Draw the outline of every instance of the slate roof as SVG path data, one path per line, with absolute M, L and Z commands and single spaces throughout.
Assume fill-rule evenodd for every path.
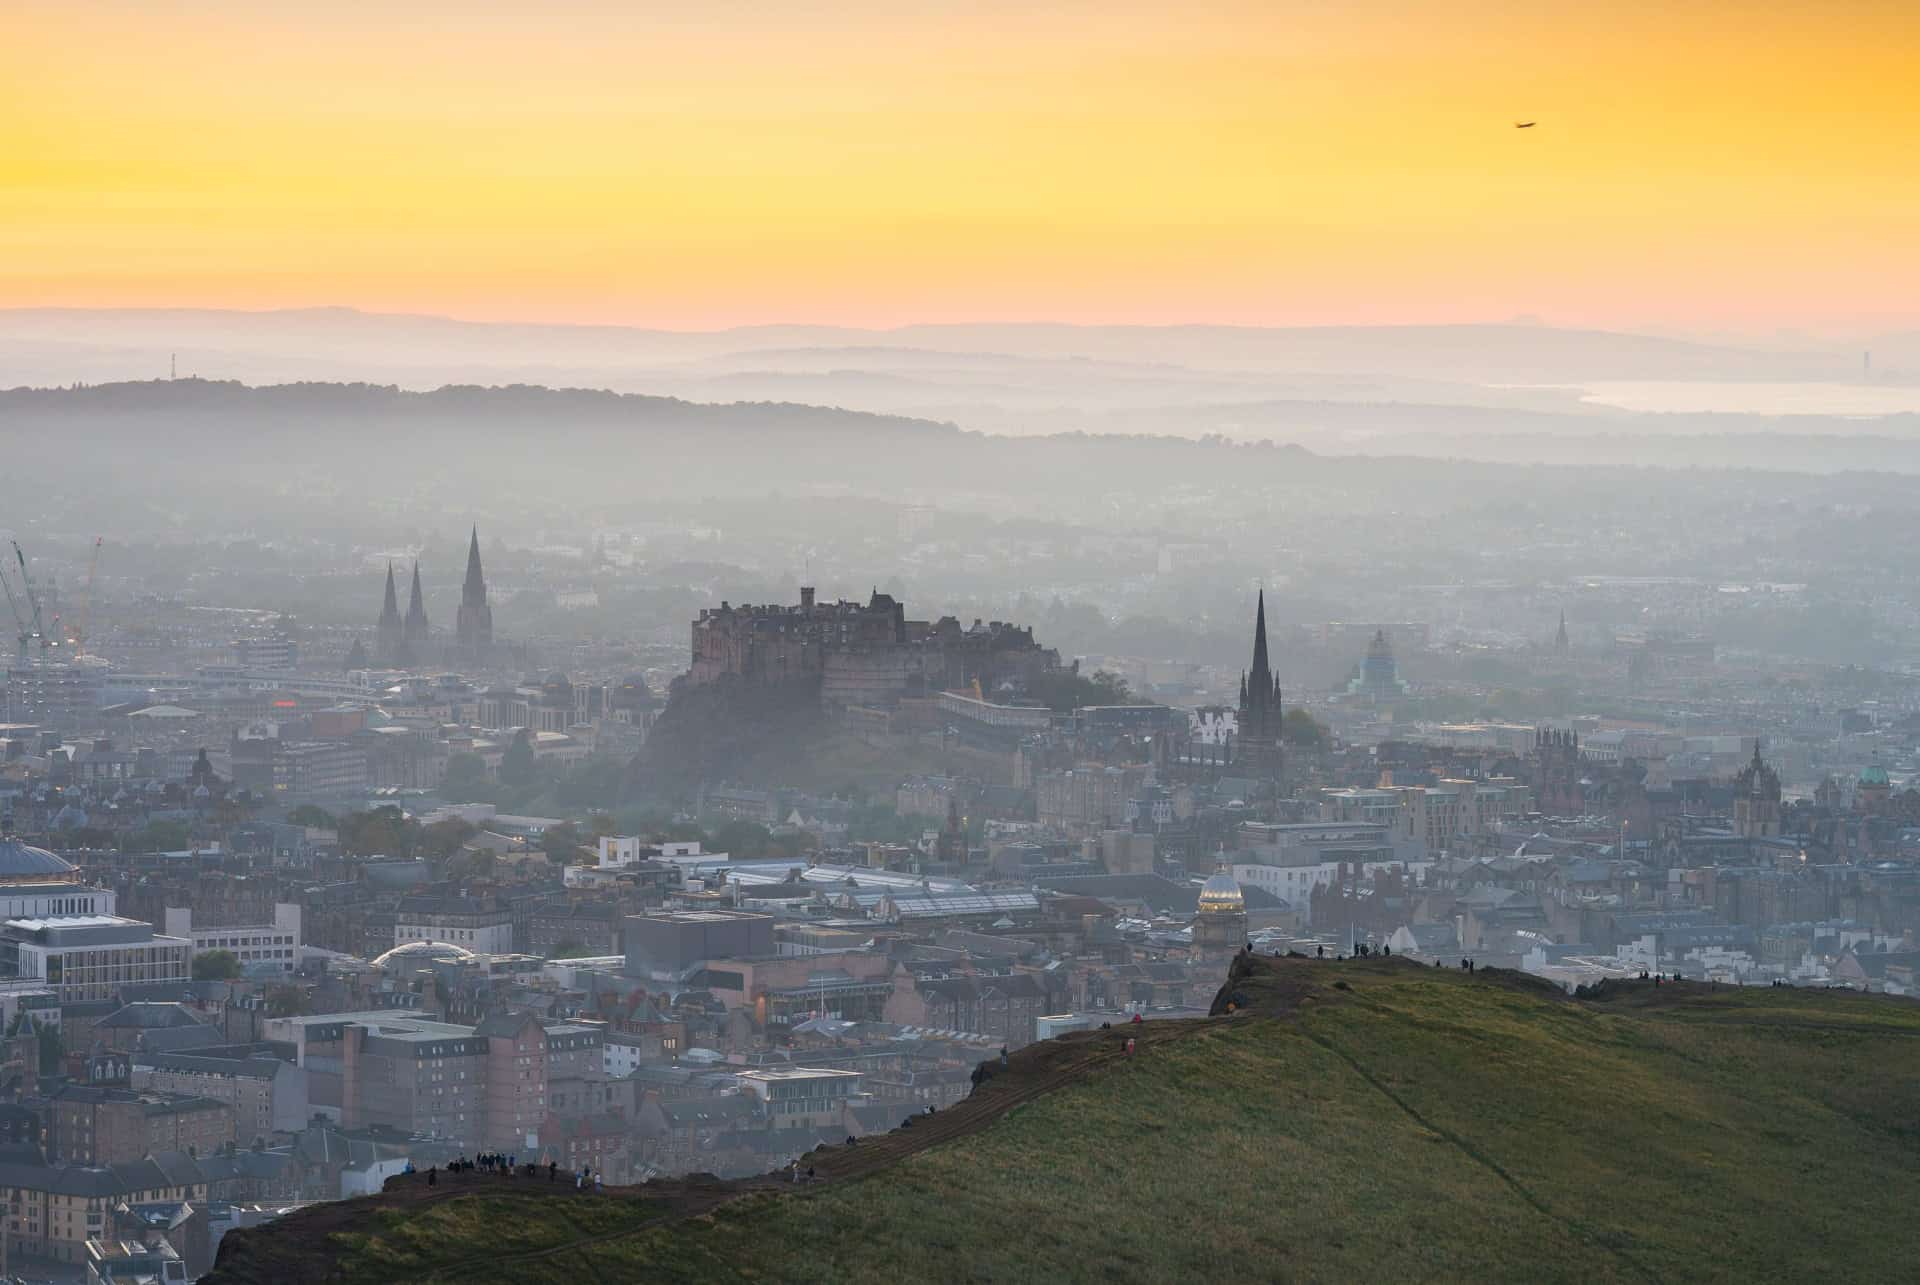
M 118 1029 L 136 1028 L 146 1030 L 174 1027 L 201 1026 L 206 1025 L 177 1003 L 140 1001 L 128 1003 L 99 1021 L 99 1028 Z
M 181 1152 L 167 1152 L 139 1161 L 100 1167 L 62 1166 L 33 1166 L 14 1161 L 0 1161 L 0 1186 L 66 1195 L 92 1197 L 128 1196 L 138 1192 L 201 1184 L 207 1179 L 195 1160 Z

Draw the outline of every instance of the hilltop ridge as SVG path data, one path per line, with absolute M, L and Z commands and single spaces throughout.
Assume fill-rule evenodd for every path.
M 1349 1279 L 1357 1276 L 1500 1280 L 1773 1279 L 1897 1278 L 1920 1245 L 1903 1197 L 1920 1154 L 1920 1004 L 1844 993 L 1633 983 L 1576 1000 L 1525 974 L 1423 968 L 1405 960 L 1326 961 L 1241 957 L 1207 1019 L 1083 1032 L 1023 1049 L 964 1103 L 913 1128 L 804 1156 L 822 1181 L 797 1188 L 774 1177 L 737 1183 L 691 1178 L 591 1196 L 536 1181 L 395 1179 L 381 1197 L 311 1208 L 224 1243 L 213 1285 L 275 1282 L 680 1280 Z

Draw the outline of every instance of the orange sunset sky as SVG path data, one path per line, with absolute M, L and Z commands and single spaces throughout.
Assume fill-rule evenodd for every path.
M 1920 3 L 1910 0 L 1755 2 L 1269 0 L 1265 3 L 652 2 L 8 0 L 0 9 L 0 306 L 288 307 L 333 304 L 481 318 L 710 326 L 789 320 L 870 324 L 970 320 L 1301 323 L 1495 320 L 1526 312 L 1571 325 L 1817 330 L 1920 323 Z

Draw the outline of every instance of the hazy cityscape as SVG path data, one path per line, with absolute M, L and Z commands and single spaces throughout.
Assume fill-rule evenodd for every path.
M 776 404 L 724 407 L 506 389 L 425 394 L 321 384 L 257 388 L 187 377 L 4 393 L 15 452 L 6 584 L 17 636 L 7 671 L 4 762 L 9 1129 L 25 1148 L 6 1181 L 50 1212 L 15 1223 L 11 1254 L 52 1271 L 96 1259 L 105 1221 L 52 1214 L 81 1171 L 107 1196 L 196 1209 L 167 1242 L 197 1276 L 227 1229 L 480 1153 L 520 1154 L 619 1186 L 696 1171 L 742 1178 L 966 1099 L 974 1064 L 1074 1028 L 1205 1014 L 1236 951 L 1395 955 L 1524 970 L 1569 990 L 1653 972 L 1717 983 L 1913 993 L 1920 956 L 1920 655 L 1912 649 L 1920 582 L 1902 560 L 1920 505 L 1887 475 L 1774 468 L 1527 465 L 1158 436 L 981 436 L 938 424 Z M 1710 441 L 1768 443 L 1775 429 L 1734 415 Z M 523 1048 L 539 1049 L 537 1077 L 512 1079 Z M 1899 415 L 1857 433 L 1908 432 Z
M 865 3 L 667 15 L 582 0 L 371 15 L 216 4 L 169 21 L 88 1 L 23 13 L 3 98 L 24 122 L 17 177 L 0 181 L 0 625 L 0 1283 L 569 1281 L 1898 1279 L 1911 1273 L 1920 990 L 1920 242 L 1912 234 L 1913 16 L 1857 0 L 1814 18 L 1731 1 L 1692 14 L 1504 7 L 1051 5 L 986 14 Z

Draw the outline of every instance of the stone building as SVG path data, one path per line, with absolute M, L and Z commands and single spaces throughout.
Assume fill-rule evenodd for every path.
M 1778 838 L 1781 833 L 1781 807 L 1782 789 L 1778 773 L 1762 760 L 1760 746 L 1757 740 L 1751 762 L 1734 778 L 1733 803 L 1735 833 L 1744 838 Z
M 1020 686 L 1059 667 L 1058 652 L 1038 645 L 1031 629 L 997 621 L 963 626 L 952 616 L 932 622 L 908 620 L 902 603 L 877 591 L 866 601 L 818 602 L 813 587 L 802 587 L 799 606 L 747 605 L 703 609 L 691 627 L 691 662 L 686 681 L 698 687 L 730 678 L 770 687 L 790 682 L 817 682 L 822 706 L 831 710 L 890 705 L 904 697 L 975 688 L 988 693 L 1005 684 Z
M 8 1257 L 33 1256 L 70 1264 L 86 1263 L 88 1242 L 106 1233 L 117 1207 L 148 1202 L 204 1201 L 207 1195 L 207 1179 L 193 1158 L 178 1152 L 166 1152 L 131 1162 L 102 1166 L 49 1166 L 16 1160 L 0 1160 L 0 1190 L 10 1191 L 10 1199 L 0 1211 L 0 1233 L 6 1236 Z
M 1541 811 L 1552 816 L 1577 816 L 1585 812 L 1585 766 L 1577 732 L 1570 730 L 1542 729 L 1537 731 L 1531 764 L 1534 796 Z
M 49 1158 L 74 1165 L 107 1165 L 129 1163 L 158 1152 L 177 1151 L 208 1156 L 235 1138 L 235 1114 L 229 1104 L 207 1097 L 140 1092 L 114 1086 L 66 1084 L 49 1096 L 47 1147 Z
M 244 1144 L 301 1128 L 308 1119 L 309 1087 L 306 1069 L 255 1048 L 229 1048 L 180 1053 L 143 1053 L 135 1055 L 132 1079 L 136 1089 L 210 1098 L 231 1107 L 233 1137 Z
M 1139 793 L 1149 774 L 1143 765 L 1118 766 L 1082 764 L 1071 770 L 1042 773 L 1036 784 L 1036 818 L 1042 826 L 1076 838 L 1126 826 L 1129 801 Z

